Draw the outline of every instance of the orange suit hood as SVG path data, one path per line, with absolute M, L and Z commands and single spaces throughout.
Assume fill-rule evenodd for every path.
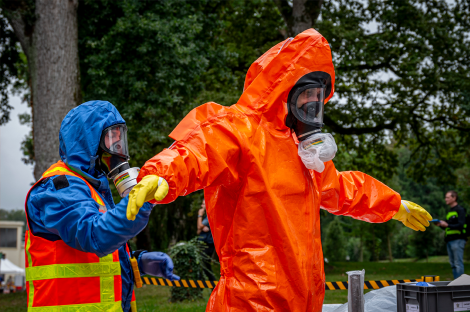
M 305 75 L 312 72 L 321 71 L 328 73 L 332 80 L 332 91 L 325 100 L 325 104 L 334 94 L 334 80 L 335 76 L 330 47 L 326 39 L 314 29 L 308 29 L 294 38 L 290 38 L 278 44 L 269 50 L 251 65 L 246 76 L 244 91 L 237 104 L 242 110 L 258 112 L 263 124 L 267 124 L 271 130 L 275 130 L 285 134 L 289 130 L 285 124 L 287 113 L 287 99 L 290 91 L 297 81 Z
M 286 117 L 288 112 L 287 105 L 288 94 L 297 81 L 305 75 L 312 72 L 321 71 L 328 73 L 331 77 L 332 91 L 326 99 L 325 104 L 333 96 L 335 76 L 330 47 L 327 41 L 320 33 L 313 29 L 309 29 L 293 38 L 286 39 L 268 50 L 251 65 L 246 75 L 243 93 L 237 103 L 231 107 L 258 119 L 261 125 L 274 134 L 280 136 L 290 136 L 291 132 L 285 123 Z M 207 114 L 198 115 L 196 110 L 189 113 L 194 115 L 194 119 L 185 118 L 182 122 L 170 135 L 173 139 L 178 140 L 184 137 L 193 126 L 184 122 L 189 121 L 190 123 L 205 120 Z

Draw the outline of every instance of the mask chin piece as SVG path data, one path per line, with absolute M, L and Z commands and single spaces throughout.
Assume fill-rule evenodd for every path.
M 305 140 L 307 138 L 311 135 L 316 133 L 321 132 L 321 127 L 305 124 L 297 120 L 293 128 L 298 140 L 301 141 Z
M 107 174 L 107 178 L 110 179 L 114 179 L 112 178 L 121 172 L 122 172 L 130 168 L 130 166 L 128 162 L 124 162 L 122 163 L 113 169 Z
M 313 130 L 309 132 L 302 134 L 301 135 L 297 137 L 299 141 L 302 141 L 309 137 L 311 135 L 316 133 L 321 132 L 321 129 L 315 129 L 317 130 Z

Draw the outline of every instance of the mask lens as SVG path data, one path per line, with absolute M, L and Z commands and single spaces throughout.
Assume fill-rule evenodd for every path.
M 317 123 L 322 124 L 323 114 L 324 92 L 324 88 L 320 87 L 313 87 L 303 90 L 299 95 L 296 100 L 296 104 L 295 106 L 296 112 L 301 121 L 308 123 Z
M 112 126 L 106 129 L 103 135 L 101 145 L 104 149 L 111 154 L 125 157 L 129 157 L 127 142 L 127 127 L 122 124 L 118 125 Z
M 322 96 L 322 88 L 311 88 L 305 90 L 298 96 L 296 104 L 298 109 L 299 108 L 310 102 L 318 102 Z

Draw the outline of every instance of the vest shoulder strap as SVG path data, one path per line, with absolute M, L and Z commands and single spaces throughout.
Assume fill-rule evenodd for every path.
M 93 188 L 87 180 L 72 170 L 62 161 L 58 161 L 58 162 L 51 166 L 47 171 L 43 173 L 42 178 L 36 182 L 36 184 L 45 178 L 57 175 L 67 175 L 76 177 L 80 179 L 86 183 L 89 188 L 91 192 L 92 197 L 97 203 L 100 207 L 100 212 L 106 212 L 107 208 L 97 191 Z

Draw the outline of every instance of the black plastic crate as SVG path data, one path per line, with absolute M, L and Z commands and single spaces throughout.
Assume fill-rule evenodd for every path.
M 446 286 L 450 281 L 444 281 L 440 282 L 427 282 L 436 286 L 437 287 L 427 287 L 412 285 L 412 283 L 407 283 L 397 284 L 397 312 L 454 312 L 470 311 L 470 285 L 458 286 Z

